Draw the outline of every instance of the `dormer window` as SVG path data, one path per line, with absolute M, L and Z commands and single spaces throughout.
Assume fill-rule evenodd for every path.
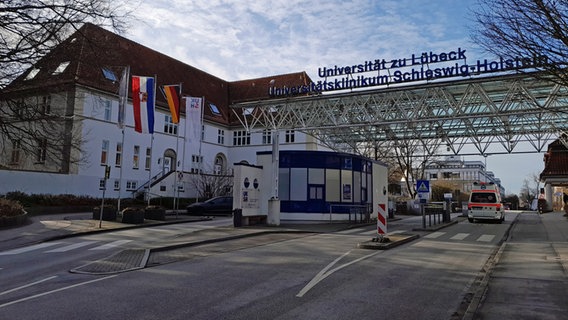
M 118 80 L 114 72 L 111 70 L 107 68 L 101 68 L 103 75 L 105 78 L 106 79 L 115 82 Z
M 211 112 L 215 115 L 221 115 L 221 113 L 217 106 L 211 103 L 209 103 L 209 105 Z
M 28 73 L 28 74 L 25 78 L 24 80 L 30 80 L 32 79 L 39 73 L 40 69 L 34 68 Z
M 56 75 L 63 73 L 70 63 L 70 61 L 65 61 L 67 62 L 62 62 L 56 69 L 56 70 L 51 74 Z

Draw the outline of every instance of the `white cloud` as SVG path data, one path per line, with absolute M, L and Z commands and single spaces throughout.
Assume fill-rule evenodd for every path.
M 225 80 L 233 81 L 300 71 L 305 71 L 316 80 L 318 67 L 355 64 L 366 60 L 406 58 L 412 54 L 427 51 L 440 52 L 454 50 L 459 47 L 467 49 L 468 61 L 478 59 L 480 51 L 469 41 L 470 7 L 475 1 L 436 0 L 427 3 L 421 0 L 320 0 L 314 1 L 292 0 L 255 1 L 249 0 L 193 0 L 175 1 L 156 0 L 143 2 L 136 10 L 139 20 L 126 36 L 135 41 Z M 497 156 L 488 160 L 488 169 L 494 171 L 502 180 L 509 192 L 518 192 L 523 180 L 527 174 L 542 170 L 542 156 L 537 154 L 521 158 L 526 164 L 514 167 L 500 164 Z M 531 168 L 519 173 L 522 167 Z
M 141 22 L 135 25 L 128 36 L 138 42 L 226 80 L 234 80 L 300 71 L 305 71 L 315 77 L 319 66 L 359 63 L 359 61 L 378 58 L 401 58 L 425 50 L 451 50 L 459 44 L 463 47 L 467 45 L 466 27 L 463 34 L 455 34 L 459 27 L 450 23 L 461 23 L 467 11 L 462 1 L 458 7 L 453 1 L 438 1 L 438 6 L 424 6 L 423 2 L 416 0 L 380 1 L 357 0 L 347 1 L 253 1 L 221 0 L 167 1 L 160 0 L 143 3 L 136 11 Z

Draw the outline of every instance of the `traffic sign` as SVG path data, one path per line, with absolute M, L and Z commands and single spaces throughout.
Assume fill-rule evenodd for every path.
M 430 191 L 429 184 L 429 180 L 417 180 L 417 192 L 420 193 L 429 193 Z

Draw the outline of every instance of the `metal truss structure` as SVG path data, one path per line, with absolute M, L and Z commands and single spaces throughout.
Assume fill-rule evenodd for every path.
M 510 74 L 504 75 L 419 84 L 345 93 L 325 94 L 245 102 L 232 105 L 232 110 L 246 130 L 252 131 L 269 129 L 280 130 L 298 130 L 312 135 L 334 149 L 359 153 L 370 148 L 383 150 L 399 146 L 409 141 L 421 141 L 430 154 L 440 153 L 440 146 L 453 155 L 463 154 L 463 148 L 468 145 L 474 146 L 475 154 L 484 155 L 499 153 L 517 153 L 520 145 L 527 144 L 530 150 L 521 152 L 542 152 L 552 140 L 558 137 L 568 146 L 566 135 L 568 131 L 568 88 L 529 74 Z

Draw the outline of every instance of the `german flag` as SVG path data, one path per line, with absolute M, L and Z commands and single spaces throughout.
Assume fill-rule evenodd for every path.
M 180 90 L 182 85 L 165 85 L 162 87 L 162 91 L 167 101 L 170 111 L 172 115 L 172 123 L 177 124 L 179 123 L 180 113 L 180 98 L 181 94 Z

